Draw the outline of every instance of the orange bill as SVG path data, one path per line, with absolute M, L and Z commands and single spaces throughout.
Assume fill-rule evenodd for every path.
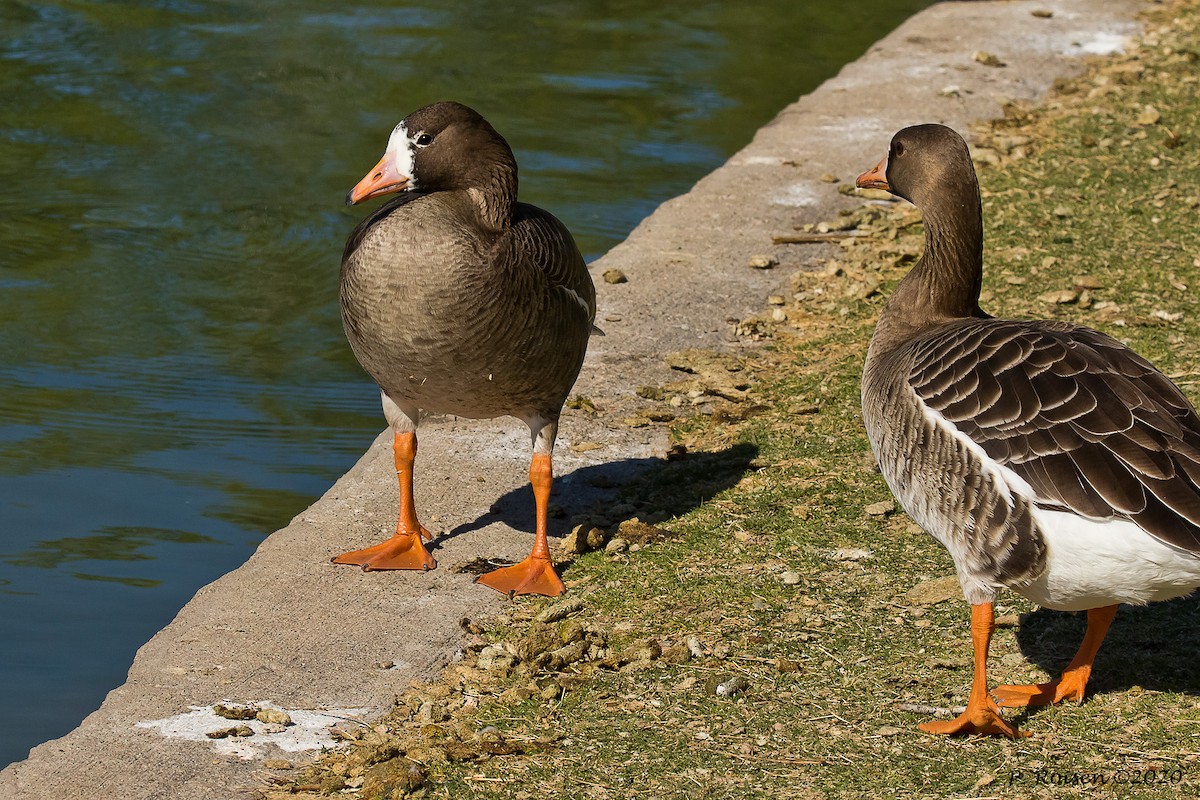
M 887 181 L 886 174 L 888 160 L 885 156 L 873 169 L 858 176 L 856 180 L 856 186 L 859 188 L 875 188 L 890 191 L 890 187 Z
M 396 157 L 391 153 L 386 153 L 376 165 L 367 174 L 348 194 L 346 198 L 346 205 L 353 205 L 368 199 L 405 190 L 410 181 L 411 176 L 401 172 L 398 167 Z

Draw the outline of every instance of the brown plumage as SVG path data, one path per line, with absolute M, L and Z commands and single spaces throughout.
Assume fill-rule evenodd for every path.
M 1002 687 L 995 692 L 1006 706 L 1082 698 L 1095 653 L 1119 602 L 1142 603 L 1183 595 L 1200 585 L 1200 419 L 1181 391 L 1144 359 L 1104 333 L 1063 322 L 994 319 L 979 309 L 983 232 L 978 186 L 967 148 L 959 135 L 940 125 L 921 125 L 897 132 L 887 158 L 859 179 L 859 185 L 885 188 L 919 206 L 925 222 L 926 252 L 887 302 L 869 347 L 862 387 L 864 420 L 884 477 L 911 516 L 951 551 L 972 615 L 977 669 L 967 713 L 951 723 L 930 723 L 924 729 L 944 733 L 971 731 L 1017 735 L 987 697 L 983 667 L 991 631 L 992 604 L 999 589 L 1008 587 L 1051 609 L 1089 610 L 1089 634 L 1061 680 L 1037 687 Z
M 381 388 L 386 416 L 394 432 L 397 466 L 401 479 L 401 516 L 396 536 L 381 545 L 336 557 L 335 562 L 360 564 L 364 569 L 435 567 L 419 538 L 428 534 L 417 521 L 411 498 L 411 474 L 420 411 L 479 418 L 513 415 L 529 425 L 534 442 L 533 481 L 538 502 L 538 533 L 531 562 L 481 577 L 480 581 L 503 592 L 557 594 L 563 589 L 549 562 L 545 538 L 545 496 L 549 496 L 550 458 L 562 406 L 580 370 L 595 316 L 595 291 L 582 256 L 566 228 L 549 212 L 517 201 L 517 164 L 506 141 L 478 113 L 458 103 L 441 102 L 415 111 L 394 128 L 385 157 L 348 196 L 348 204 L 399 190 L 402 194 L 366 218 L 349 237 L 341 266 L 340 300 L 345 332 L 357 359 Z

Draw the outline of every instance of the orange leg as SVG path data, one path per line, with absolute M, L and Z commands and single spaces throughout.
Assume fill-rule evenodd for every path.
M 530 556 L 518 564 L 492 571 L 478 577 L 476 581 L 511 597 L 520 594 L 537 594 L 549 596 L 558 596 L 566 590 L 553 568 L 547 537 L 548 506 L 552 480 L 551 455 L 534 453 L 529 473 L 536 503 L 536 533 L 534 546 Z
M 435 569 L 436 562 L 423 545 L 422 538 L 431 539 L 431 534 L 418 522 L 413 494 L 413 469 L 417 447 L 416 433 L 395 433 L 393 445 L 395 462 L 399 483 L 400 502 L 398 522 L 396 532 L 391 538 L 379 544 L 363 549 L 342 554 L 332 559 L 333 563 L 360 565 L 364 571 L 404 569 Z
M 994 612 L 992 603 L 972 605 L 971 629 L 974 657 L 974 672 L 972 686 L 965 711 L 954 720 L 922 723 L 917 727 L 926 732 L 936 734 L 970 734 L 1000 735 L 1016 738 L 1029 735 L 1003 720 L 998 707 L 990 698 L 987 687 L 986 664 L 988 651 L 994 627 Z
M 1088 610 L 1087 626 L 1084 638 L 1077 653 L 1060 678 L 1044 684 L 997 687 L 993 692 L 1001 707 L 1040 706 L 1055 704 L 1065 700 L 1083 701 L 1095 657 L 1115 616 L 1118 607 L 1113 605 Z

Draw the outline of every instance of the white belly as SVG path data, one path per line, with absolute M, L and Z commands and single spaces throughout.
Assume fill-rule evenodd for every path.
M 1200 556 L 1171 546 L 1155 538 L 1128 520 L 1096 521 L 1065 512 L 1034 509 L 1034 519 L 1044 538 L 1047 549 L 1047 568 L 1034 582 L 1011 588 L 1039 605 L 1057 610 L 1074 611 L 1122 603 L 1139 605 L 1189 594 L 1200 585 Z

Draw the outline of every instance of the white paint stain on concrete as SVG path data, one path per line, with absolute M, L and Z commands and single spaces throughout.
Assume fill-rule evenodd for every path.
M 789 185 L 771 197 L 771 204 L 795 207 L 804 207 L 817 205 L 823 199 L 817 194 L 812 181 L 803 181 Z
M 328 733 L 331 726 L 338 726 L 348 730 L 364 724 L 367 715 L 373 713 L 376 709 L 324 709 L 320 710 L 286 709 L 293 722 L 281 731 L 271 732 L 276 726 L 270 726 L 256 720 L 232 720 L 218 716 L 213 710 L 213 706 L 190 706 L 190 711 L 168 718 L 137 722 L 134 727 L 155 730 L 166 739 L 208 743 L 218 755 L 236 757 L 247 761 L 265 758 L 272 746 L 289 754 L 337 747 L 341 744 Z M 212 739 L 207 734 L 246 724 L 255 732 L 253 736 Z M 253 704 L 260 708 L 279 708 L 268 701 Z
M 1078 52 L 1094 55 L 1107 55 L 1124 53 L 1128 37 L 1114 32 L 1100 32 L 1091 35 L 1090 37 L 1077 39 L 1078 47 Z
M 785 158 L 777 156 L 771 156 L 749 155 L 751 156 L 737 157 L 731 160 L 731 164 L 742 166 L 779 166 L 785 163 Z

